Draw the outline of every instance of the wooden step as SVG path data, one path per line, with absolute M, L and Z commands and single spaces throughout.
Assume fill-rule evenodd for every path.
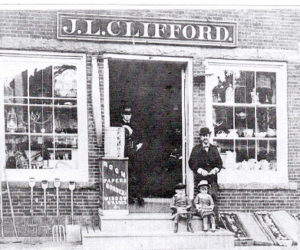
M 109 216 L 107 215 L 102 217 L 102 228 L 103 232 L 129 232 L 136 231 L 134 232 L 145 231 L 150 232 L 158 230 L 162 231 L 173 232 L 174 222 L 171 218 L 171 213 L 131 213 L 133 214 L 118 216 Z M 202 221 L 198 216 L 194 216 L 192 220 L 192 226 L 194 230 L 198 231 L 202 230 Z M 179 231 L 186 232 L 186 223 L 183 219 L 179 224 Z
M 170 249 L 174 250 L 179 249 L 187 249 L 228 248 L 232 249 L 234 245 L 234 234 L 223 229 L 220 229 L 215 232 L 202 232 L 202 222 L 199 217 L 195 217 L 192 221 L 192 226 L 195 232 L 194 234 L 186 231 L 186 222 L 182 221 L 179 225 L 178 233 L 173 233 L 174 222 L 171 219 L 171 213 L 133 213 L 127 215 L 109 216 L 107 215 L 102 217 L 102 232 L 99 228 L 83 227 L 82 230 L 82 240 L 84 247 L 88 248 L 97 245 L 97 249 L 128 250 L 166 249 Z
M 104 250 L 108 249 L 113 250 L 154 250 L 163 249 L 165 250 L 170 249 L 174 250 L 185 249 L 234 249 L 234 238 L 233 234 L 225 230 L 221 229 L 214 232 L 208 232 L 198 231 L 194 233 L 184 232 L 175 233 L 168 231 L 163 231 L 159 229 L 155 231 L 146 231 L 107 232 L 103 232 L 98 229 L 94 230 L 91 228 L 82 228 L 82 243 L 84 248 L 93 249 L 96 245 L 99 250 Z

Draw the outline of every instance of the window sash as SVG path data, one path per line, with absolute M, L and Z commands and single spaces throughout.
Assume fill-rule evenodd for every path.
M 34 177 L 38 180 L 46 179 L 51 181 L 55 178 L 59 178 L 63 181 L 70 181 L 70 180 L 86 182 L 88 181 L 88 154 L 87 150 L 88 146 L 87 135 L 87 120 L 86 113 L 87 115 L 86 80 L 86 59 L 84 54 L 59 53 L 33 52 L 5 51 L 0 51 L 0 64 L 2 69 L 5 69 L 4 65 L 12 64 L 16 66 L 16 72 L 19 64 L 22 69 L 22 65 L 41 65 L 41 67 L 51 64 L 52 65 L 61 65 L 63 64 L 76 65 L 77 69 L 77 80 L 78 78 L 77 87 L 77 113 L 78 117 L 77 121 L 78 129 L 78 155 L 81 155 L 77 161 L 78 168 L 72 164 L 72 169 L 7 169 L 6 171 L 8 180 L 17 181 L 22 181 L 27 180 L 31 177 Z M 0 131 L 4 131 L 0 134 L 1 139 L 0 148 L 1 159 L 5 159 L 5 125 L 4 123 L 0 125 Z M 0 109 L 0 117 L 4 117 L 4 102 L 2 100 Z M 4 89 L 1 85 L 0 95 L 1 101 L 4 97 Z M 1 166 L 5 168 L 5 160 L 1 162 Z M 58 134 L 55 136 L 63 136 Z M 49 98 L 54 100 L 56 98 Z
M 279 62 L 263 62 L 255 61 L 233 60 L 227 60 L 211 59 L 205 61 L 207 77 L 206 94 L 206 121 L 211 130 L 214 131 L 213 120 L 212 116 L 213 112 L 213 103 L 215 103 L 213 99 L 212 92 L 216 78 L 216 72 L 227 70 L 228 71 L 242 71 L 265 72 L 272 72 L 276 74 L 276 103 L 272 104 L 265 104 L 260 106 L 268 106 L 276 108 L 277 120 L 276 125 L 277 131 L 276 138 L 264 139 L 252 137 L 246 139 L 250 139 L 256 142 L 263 140 L 277 140 L 277 171 L 249 170 L 238 170 L 233 168 L 229 169 L 224 169 L 220 172 L 219 177 L 220 183 L 250 183 L 254 182 L 265 183 L 284 183 L 288 182 L 287 159 L 287 85 L 286 64 Z M 257 104 L 247 103 L 244 104 L 241 103 L 232 105 L 236 107 L 241 107 L 254 108 Z M 240 138 L 227 138 L 224 140 L 247 140 Z M 219 106 L 226 106 L 226 104 L 219 103 Z

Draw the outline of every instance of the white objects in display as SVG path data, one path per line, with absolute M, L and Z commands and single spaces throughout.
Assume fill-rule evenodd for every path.
M 267 161 L 266 159 L 263 159 L 259 161 L 253 158 L 251 158 L 248 160 L 244 160 L 241 162 L 236 162 L 236 152 L 233 152 L 229 150 L 222 154 L 221 154 L 223 162 L 223 165 L 225 169 L 239 170 L 244 171 L 272 171 L 276 171 L 277 169 L 277 165 L 276 160 Z
M 252 137 L 253 135 L 253 129 L 244 129 L 243 132 L 245 137 Z
M 236 129 L 228 129 L 229 131 L 228 135 L 226 136 L 231 138 L 235 138 L 239 137 L 238 132 L 238 130 Z
M 224 167 L 227 169 L 233 169 L 235 165 L 236 153 L 237 152 L 227 151 L 226 151 L 224 163 Z

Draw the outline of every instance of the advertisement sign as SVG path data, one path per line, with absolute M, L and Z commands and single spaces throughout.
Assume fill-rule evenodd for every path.
M 102 168 L 103 202 L 103 210 L 128 210 L 128 171 L 127 166 L 128 164 L 127 159 L 105 159 L 103 158 L 100 162 Z

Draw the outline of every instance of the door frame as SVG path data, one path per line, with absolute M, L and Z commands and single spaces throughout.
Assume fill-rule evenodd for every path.
M 114 60 L 143 61 L 154 62 L 166 62 L 173 63 L 171 62 L 182 64 L 181 71 L 181 75 L 182 77 L 181 82 L 182 104 L 182 163 L 183 161 L 182 170 L 182 180 L 187 186 L 187 192 L 190 198 L 193 194 L 193 188 L 194 184 L 192 171 L 188 167 L 188 160 L 194 143 L 193 142 L 193 59 L 190 57 L 182 57 L 160 56 L 154 56 L 123 54 L 104 53 L 102 56 L 103 62 L 103 71 L 104 91 L 103 95 L 104 101 L 104 124 L 105 128 L 110 126 L 110 101 L 109 92 L 110 88 L 109 79 L 109 60 L 113 59 Z

